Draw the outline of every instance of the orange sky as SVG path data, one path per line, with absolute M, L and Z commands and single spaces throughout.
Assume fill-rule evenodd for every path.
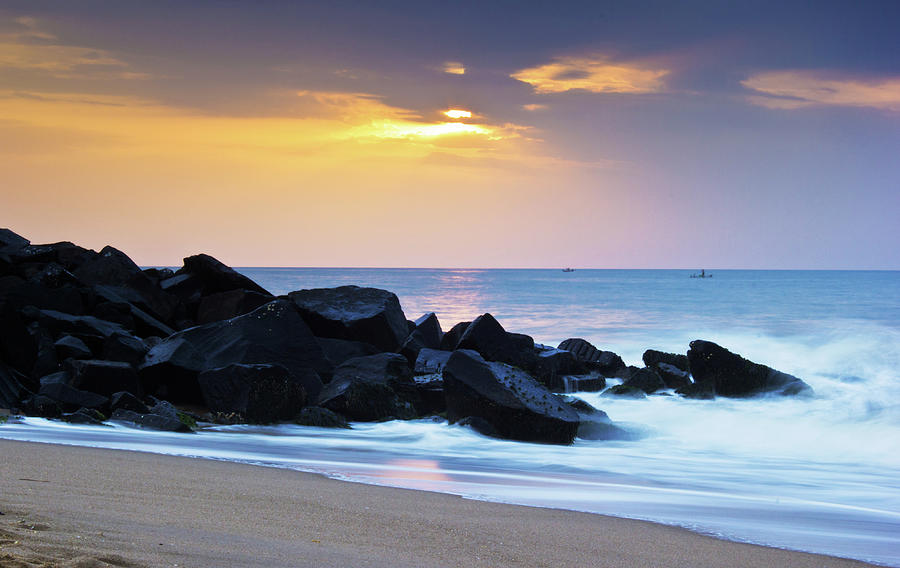
M 838 185 L 819 192 L 824 204 L 807 219 L 796 217 L 810 199 L 792 192 L 811 162 L 840 151 L 827 145 L 820 156 L 791 155 L 796 171 L 754 165 L 784 156 L 781 112 L 796 116 L 794 153 L 816 137 L 822 123 L 809 123 L 808 109 L 864 108 L 893 122 L 900 107 L 900 81 L 892 77 L 842 79 L 800 70 L 746 73 L 732 82 L 739 95 L 706 94 L 677 85 L 694 55 L 640 52 L 584 44 L 522 53 L 518 62 L 493 62 L 452 49 L 399 62 L 397 54 L 278 44 L 264 24 L 242 21 L 253 14 L 220 13 L 233 42 L 212 24 L 188 36 L 142 33 L 166 20 L 146 20 L 124 11 L 115 25 L 97 15 L 24 9 L 0 11 L 0 155 L 3 166 L 1 223 L 35 242 L 70 240 L 95 249 L 111 243 L 144 265 L 178 265 L 182 257 L 203 251 L 235 266 L 651 267 L 816 267 L 834 256 L 809 247 L 840 245 L 834 237 L 817 234 L 817 224 L 838 218 L 844 200 Z M 762 232 L 750 220 L 761 211 L 777 211 Z M 743 125 L 725 133 L 722 116 L 731 113 Z M 871 162 L 853 163 L 848 171 L 872 170 Z M 883 183 L 896 179 L 896 167 L 887 167 Z M 203 51 L 214 42 L 232 54 Z M 873 200 L 856 217 L 879 211 Z M 772 131 L 754 131 L 753 123 L 769 124 Z M 218 13 L 213 2 L 198 17 Z M 879 239 L 897 234 L 881 226 Z M 770 150 L 759 140 L 775 140 Z

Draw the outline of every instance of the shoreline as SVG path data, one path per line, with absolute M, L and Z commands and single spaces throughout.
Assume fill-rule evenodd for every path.
M 52 566 L 371 566 L 572 566 L 661 567 L 736 566 L 857 567 L 874 565 L 864 562 L 724 540 L 671 526 L 595 514 L 473 500 L 454 495 L 344 481 L 284 468 L 138 452 L 0 440 L 3 457 L 0 474 L 5 480 L 0 505 L 0 566 L 22 566 L 41 561 Z

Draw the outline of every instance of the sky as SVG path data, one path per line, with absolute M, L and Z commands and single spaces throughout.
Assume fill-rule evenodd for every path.
M 637 268 L 900 269 L 900 2 L 892 1 L 477 1 L 473 2 L 91 1 L 0 0 L 0 224 L 38 243 L 66 240 L 97 250 L 110 243 L 144 266 L 179 266 L 183 257 L 205 251 L 232 266 L 514 267 Z

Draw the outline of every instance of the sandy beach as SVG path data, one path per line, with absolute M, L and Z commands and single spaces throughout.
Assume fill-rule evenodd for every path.
M 447 495 L 350 483 L 283 469 L 142 453 L 6 441 L 0 441 L 3 459 L 0 465 L 0 567 L 60 566 L 71 567 L 118 566 L 242 567 L 305 566 L 342 567 L 504 566 L 695 567 L 846 567 L 867 565 L 859 562 L 724 541 L 661 525 L 573 512 L 480 502 Z

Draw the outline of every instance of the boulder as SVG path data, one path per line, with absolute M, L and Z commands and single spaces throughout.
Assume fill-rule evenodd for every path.
M 277 364 L 286 368 L 301 381 L 309 398 L 314 401 L 322 387 L 321 377 L 331 377 L 332 367 L 325 357 L 322 349 L 292 302 L 280 298 L 258 308 L 250 313 L 227 320 L 211 323 L 181 331 L 167 338 L 148 352 L 140 368 L 141 380 L 148 392 L 167 392 L 167 396 L 177 402 L 203 403 L 197 379 L 200 372 L 227 366 L 235 363 L 252 364 Z M 319 375 L 308 373 L 309 368 Z
M 272 295 L 252 280 L 227 266 L 211 256 L 204 254 L 198 254 L 184 259 L 182 268 L 175 272 L 176 276 L 187 275 L 200 286 L 202 296 L 235 290 L 244 290 L 254 292 L 272 299 Z
M 687 355 L 662 352 L 656 350 L 648 349 L 643 354 L 642 359 L 646 367 L 655 368 L 658 364 L 663 363 L 670 365 L 684 372 L 690 373 L 689 361 Z
M 306 426 L 330 428 L 342 428 L 349 429 L 350 427 L 344 417 L 328 409 L 316 406 L 309 406 L 302 409 L 299 414 L 295 417 L 294 422 L 299 425 Z
M 172 432 L 189 433 L 193 432 L 192 428 L 177 418 L 152 413 L 142 414 L 130 410 L 118 409 L 113 412 L 110 418 L 111 421 L 126 422 L 138 427 L 147 429 Z
M 53 339 L 50 333 L 37 322 L 32 322 L 28 327 L 29 334 L 31 335 L 36 349 L 36 355 L 34 365 L 31 371 L 32 377 L 40 377 L 59 370 L 59 361 Z
M 618 396 L 626 398 L 630 398 L 641 399 L 646 398 L 646 393 L 641 389 L 636 387 L 623 384 L 617 384 L 603 391 L 602 396 Z
M 142 280 L 142 288 L 149 288 L 143 293 L 134 288 L 105 285 L 95 285 L 92 290 L 98 298 L 104 301 L 127 305 L 133 326 L 129 328 L 142 337 L 153 336 L 168 336 L 176 331 L 162 320 L 173 321 L 178 305 L 177 299 L 155 288 L 149 289 L 151 284 Z M 95 315 L 99 316 L 96 310 Z
M 423 335 L 419 330 L 413 329 L 409 335 L 398 350 L 398 352 L 406 358 L 410 366 L 414 366 L 420 350 L 426 347 Z
M 39 264 L 56 263 L 71 271 L 76 270 L 78 266 L 95 257 L 97 253 L 91 250 L 85 249 L 70 242 L 69 241 L 38 245 L 28 245 L 8 254 L 14 263 L 28 263 Z
M 456 324 L 447 332 L 442 337 L 441 342 L 439 347 L 441 350 L 452 351 L 456 349 L 460 339 L 472 322 L 460 322 Z
M 0 310 L 0 362 L 4 362 L 17 371 L 26 379 L 25 387 L 34 387 L 30 380 L 37 356 L 37 346 L 33 337 L 28 328 L 28 321 L 15 309 L 4 305 Z
M 703 400 L 711 400 L 715 399 L 715 391 L 713 383 L 691 383 L 675 390 L 676 394 L 682 395 L 684 398 Z
M 49 382 L 42 385 L 38 394 L 49 398 L 57 402 L 61 409 L 65 412 L 72 412 L 80 408 L 88 408 L 101 410 L 108 406 L 109 400 L 107 397 L 91 392 L 81 390 L 61 382 Z
M 571 444 L 575 438 L 579 422 L 578 414 L 562 400 L 524 371 L 504 363 L 486 361 L 480 354 L 474 351 L 461 349 L 454 352 L 443 371 L 448 420 L 452 423 L 471 417 L 486 421 L 500 437 L 518 440 L 562 444 Z
M 54 346 L 59 360 L 64 360 L 69 358 L 80 359 L 90 359 L 93 353 L 83 341 L 75 337 L 68 335 L 64 335 L 54 343 Z
M 410 401 L 414 399 L 416 394 L 415 383 L 406 360 L 401 354 L 383 353 L 364 357 L 351 359 L 336 368 L 332 380 L 323 388 L 317 404 L 343 415 L 352 420 L 367 421 L 382 420 L 390 418 L 408 419 L 415 417 L 415 411 Z
M 619 375 L 626 366 L 620 356 L 610 351 L 602 351 L 598 349 L 586 340 L 579 338 L 569 338 L 560 343 L 558 348 L 572 352 L 578 360 L 588 365 L 590 369 L 598 371 L 606 377 L 614 377 Z
M 445 366 L 451 355 L 451 352 L 434 349 L 424 348 L 419 351 L 413 370 L 415 375 L 437 374 L 441 374 Z
M 425 416 L 442 413 L 446 411 L 446 404 L 442 374 L 419 375 L 413 377 L 417 396 L 414 401 L 417 416 Z
M 528 336 L 521 334 L 515 334 L 506 332 L 499 322 L 489 313 L 485 313 L 477 318 L 466 328 L 457 345 L 457 349 L 472 350 L 478 352 L 485 360 L 502 362 L 525 369 L 533 365 L 536 358 L 533 340 Z
M 21 311 L 24 317 L 37 321 L 53 335 L 58 336 L 66 333 L 78 336 L 92 336 L 105 338 L 116 333 L 126 333 L 125 329 L 120 325 L 91 316 L 82 316 L 72 315 L 52 310 L 43 310 L 31 307 L 27 307 Z
M 556 392 L 567 392 L 565 376 L 583 374 L 587 371 L 585 365 L 576 359 L 572 352 L 545 346 L 537 346 L 536 351 L 536 358 L 530 369 L 534 377 L 550 389 Z
M 103 345 L 102 356 L 105 360 L 127 363 L 135 367 L 142 362 L 149 349 L 145 343 L 139 338 L 126 333 L 117 333 L 106 338 Z
M 651 394 L 661 389 L 667 388 L 659 374 L 654 370 L 647 367 L 639 369 L 632 373 L 630 377 L 624 381 L 623 386 L 628 387 L 633 387 L 639 389 L 647 394 Z
M 225 367 L 205 371 L 199 374 L 198 380 L 204 400 L 210 411 L 228 414 L 232 413 L 241 415 L 246 422 L 265 424 L 285 421 L 294 418 L 306 404 L 307 398 L 302 379 L 294 376 L 287 368 L 280 365 L 264 364 L 232 364 Z M 307 373 L 316 374 L 312 369 L 306 369 Z
M 272 300 L 272 296 L 249 290 L 238 289 L 220 292 L 203 297 L 198 305 L 196 320 L 198 324 L 203 324 L 228 319 L 248 313 Z
M 363 288 L 355 286 L 344 286 L 335 288 L 311 289 L 292 292 L 288 296 L 298 307 L 302 316 L 316 336 L 359 341 L 371 344 L 383 351 L 396 351 L 408 336 L 407 322 L 396 294 L 387 291 L 373 288 Z
M 36 416 L 50 418 L 57 418 L 63 413 L 58 402 L 46 396 L 38 394 L 35 394 L 22 400 L 21 405 L 19 409 L 25 414 L 31 416 Z
M 105 418 L 103 414 L 94 409 L 86 408 L 82 408 L 72 413 L 65 413 L 59 418 L 68 423 L 86 425 L 102 425 Z
M 139 267 L 126 255 L 120 251 L 110 246 L 106 246 L 99 253 L 78 266 L 73 273 L 78 280 L 88 285 L 102 284 L 119 285 L 126 285 L 136 278 L 147 278 Z
M 581 439 L 592 440 L 634 440 L 640 438 L 637 434 L 613 423 L 607 413 L 594 407 L 588 403 L 580 399 L 572 397 L 564 397 L 563 400 L 579 415 L 579 424 L 576 436 Z
M 690 373 L 673 365 L 663 362 L 656 362 L 655 369 L 665 384 L 667 388 L 676 389 L 684 387 L 691 384 Z
M 143 393 L 136 371 L 128 363 L 100 360 L 70 360 L 67 365 L 71 374 L 70 385 L 76 388 L 109 397 L 114 393 L 121 391 L 127 391 L 139 396 Z
M 149 413 L 149 407 L 132 394 L 126 391 L 121 391 L 116 393 L 115 393 L 110 397 L 109 406 L 112 412 L 120 409 L 132 411 L 141 414 L 145 414 Z
M 601 392 L 606 386 L 606 378 L 595 371 L 585 375 L 565 375 L 560 377 L 562 387 L 558 392 L 568 393 L 583 392 Z
M 380 353 L 373 355 L 350 359 L 335 368 L 332 380 L 347 379 L 355 379 L 386 384 L 395 389 L 402 388 L 413 384 L 412 371 L 409 367 L 405 358 L 401 355 L 393 353 Z
M 18 251 L 27 246 L 30 245 L 30 241 L 7 228 L 0 228 L 0 253 L 6 253 Z
M 26 393 L 25 388 L 22 383 L 25 378 L 11 367 L 0 361 L 0 408 L 8 409 L 15 407 Z
M 11 310 L 19 310 L 27 306 L 33 306 L 40 309 L 48 309 L 76 315 L 84 313 L 84 304 L 81 293 L 76 287 L 67 285 L 56 288 L 52 288 L 42 283 L 24 279 L 16 275 L 7 275 L 0 278 L 0 304 Z
M 768 393 L 787 395 L 812 394 L 812 389 L 799 378 L 747 360 L 712 342 L 700 340 L 691 341 L 688 356 L 695 383 L 711 385 L 717 395 L 729 397 L 745 397 Z
M 379 353 L 379 349 L 370 344 L 356 341 L 319 337 L 317 340 L 323 350 L 326 358 L 333 366 L 337 366 L 350 359 L 358 357 L 362 357 Z
M 432 349 L 439 349 L 443 336 L 443 332 L 435 312 L 429 312 L 414 321 L 415 329 L 421 335 L 423 346 Z

